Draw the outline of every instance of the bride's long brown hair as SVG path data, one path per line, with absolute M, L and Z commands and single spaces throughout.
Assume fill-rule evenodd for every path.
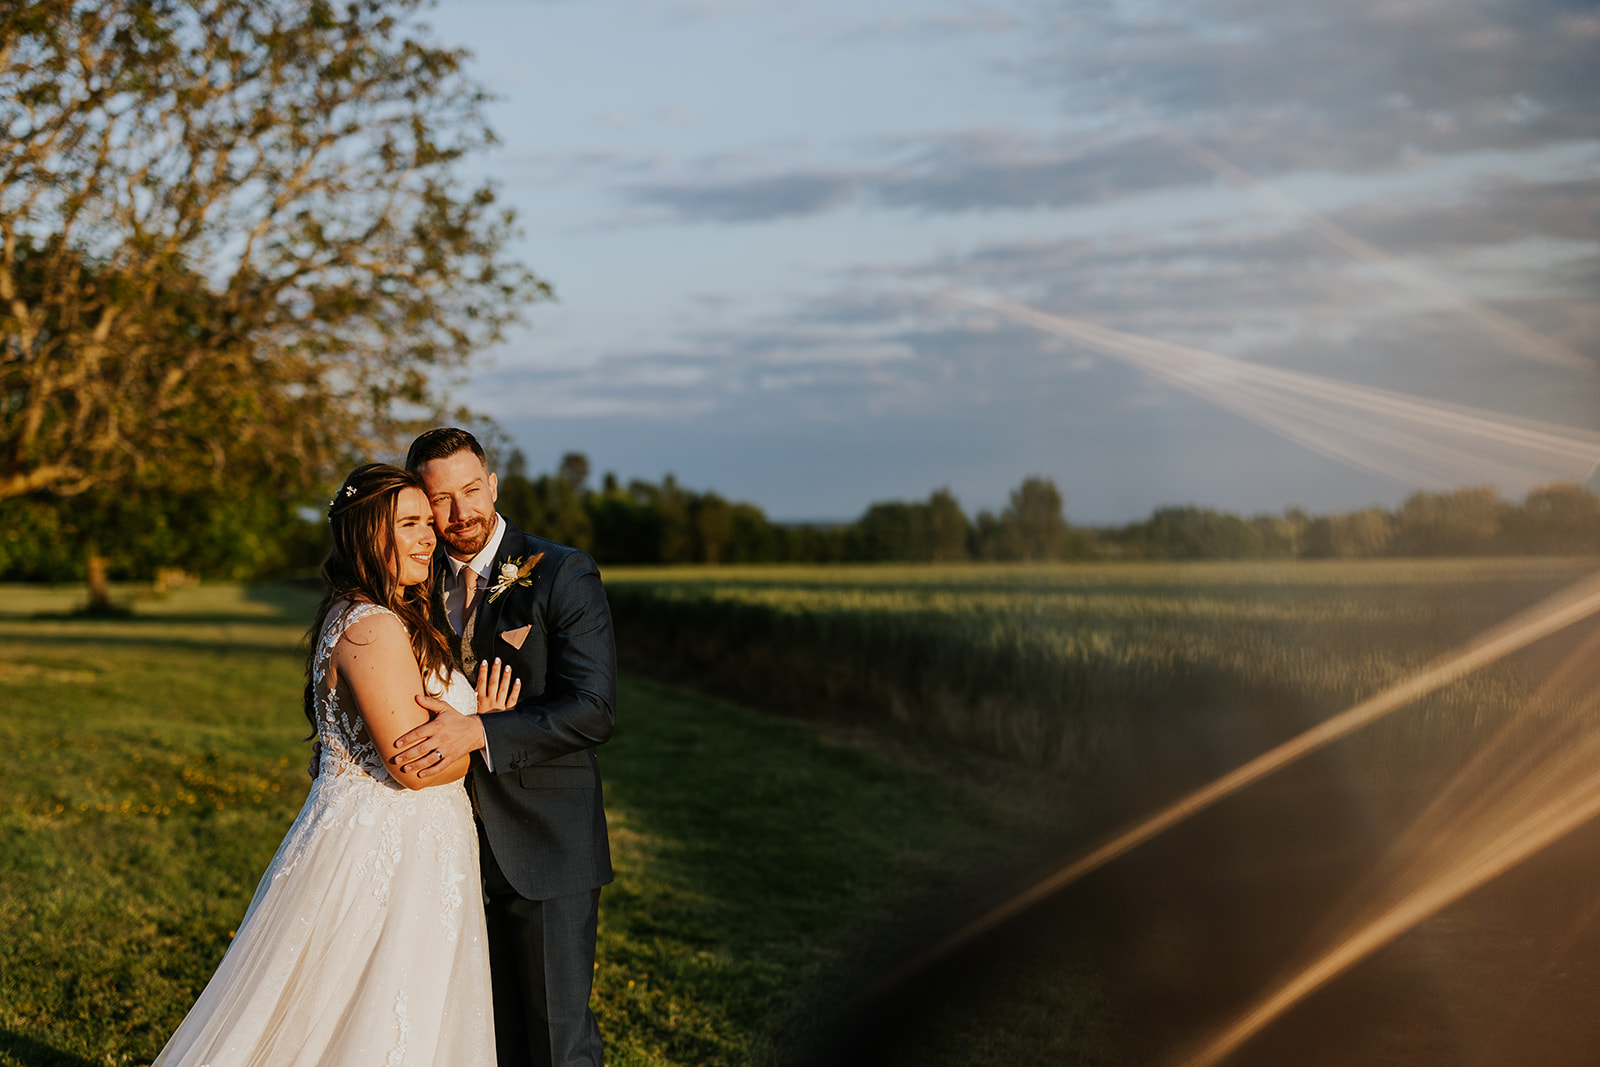
M 404 623 L 423 676 L 447 671 L 452 658 L 444 640 L 430 622 L 431 577 L 417 585 L 402 588 L 398 582 L 400 562 L 393 531 L 398 497 L 405 488 L 424 489 L 420 476 L 389 464 L 371 463 L 354 469 L 330 502 L 328 515 L 333 547 L 320 569 L 325 592 L 307 636 L 308 646 L 304 710 L 314 732 L 317 728 L 314 686 L 314 670 L 321 633 L 336 602 L 363 599 L 392 610 Z

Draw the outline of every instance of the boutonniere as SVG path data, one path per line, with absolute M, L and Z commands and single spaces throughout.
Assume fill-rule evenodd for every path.
M 500 565 L 497 578 L 489 593 L 489 603 L 493 603 L 496 599 L 513 586 L 531 586 L 532 582 L 531 573 L 545 554 L 541 552 L 522 560 L 510 559 Z

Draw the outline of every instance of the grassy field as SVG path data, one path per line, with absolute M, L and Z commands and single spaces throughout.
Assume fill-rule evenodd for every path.
M 9 754 L 9 786 L 0 807 L 0 1066 L 147 1063 L 178 1022 L 220 958 L 259 876 L 308 790 L 298 642 L 312 602 L 295 589 L 210 586 L 133 600 L 133 618 L 105 621 L 67 617 L 78 591 L 0 586 L 0 749 Z M 767 1057 L 804 1023 L 811 992 L 848 964 L 866 932 L 893 928 L 901 903 L 980 861 L 1032 817 L 1002 795 L 840 736 L 625 677 L 618 730 L 602 754 L 618 879 L 604 892 L 595 1006 L 608 1042 L 609 1062 L 624 1065 L 743 1063 Z
M 1290 727 L 1361 699 L 1491 625 L 1600 566 L 1600 559 L 1142 564 L 665 568 L 608 568 L 605 575 L 624 654 L 639 664 L 738 699 L 802 714 L 820 708 L 880 716 L 1037 766 L 1076 771 L 1125 746 L 1125 731 L 1149 726 L 1170 733 L 1175 713 L 1216 722 L 1257 716 Z M 1483 701 L 1496 702 L 1525 683 L 1499 670 L 1443 695 L 1433 708 L 1451 714 Z
M 808 1034 L 829 994 L 962 905 L 1276 741 L 1593 569 L 1594 559 L 1411 563 L 606 570 L 626 666 L 617 736 L 601 750 L 618 879 L 604 894 L 595 1003 L 615 1065 L 724 1064 L 784 1060 Z M 9 788 L 0 804 L 0 1065 L 142 1064 L 155 1054 L 216 965 L 260 873 L 307 792 L 299 643 L 312 598 L 289 587 L 203 586 L 160 597 L 124 589 L 135 614 L 115 621 L 71 617 L 78 590 L 0 586 L 0 749 L 11 754 Z M 892 1063 L 1142 1063 L 1147 1026 L 1102 984 L 1104 960 L 1144 958 L 1119 941 L 1099 965 L 1076 950 L 1082 931 L 1027 942 L 959 992 L 968 1010 L 942 1012 Z M 1313 776 L 1280 776 L 1285 793 L 1267 809 L 1355 812 L 1365 850 L 1387 817 L 1424 797 L 1530 689 L 1551 656 L 1528 655 L 1454 685 L 1395 723 L 1331 751 Z M 1219 854 L 1175 838 L 1169 867 L 1152 851 L 1146 875 L 1097 892 L 1118 903 L 1170 884 L 1181 857 Z M 690 681 L 760 708 L 809 713 L 804 719 L 769 716 L 641 678 L 638 671 Z M 1175 942 L 1134 914 L 1132 935 L 1163 961 Z M 1227 845 L 1241 869 L 1258 870 L 1248 846 Z M 1320 852 L 1303 869 L 1325 882 Z

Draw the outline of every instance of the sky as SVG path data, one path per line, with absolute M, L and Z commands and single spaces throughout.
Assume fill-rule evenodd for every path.
M 877 500 L 916 499 L 948 486 L 970 513 L 999 509 L 1026 475 L 1053 478 L 1075 523 L 1126 523 L 1164 505 L 1196 504 L 1244 513 L 1395 506 L 1412 491 L 1493 482 L 1511 498 L 1542 482 L 1592 476 L 1583 461 L 1500 463 L 1494 440 L 1387 436 L 1385 391 L 1578 439 L 1580 453 L 1600 425 L 1600 7 L 1576 0 L 1228 0 L 1108 2 L 816 0 L 442 0 L 427 16 L 438 39 L 472 51 L 471 73 L 497 97 L 487 112 L 502 144 L 471 164 L 520 215 L 514 254 L 554 287 L 556 302 L 531 306 L 505 343 L 479 358 L 454 398 L 493 417 L 540 471 L 581 450 L 595 470 L 715 490 L 785 520 L 850 519 Z M 1198 365 L 1206 390 L 1016 317 L 991 298 L 1136 338 L 1289 373 L 1251 391 Z M 1369 386 L 1366 415 L 1285 400 L 1289 380 Z M 1425 473 L 1387 452 L 1433 452 Z

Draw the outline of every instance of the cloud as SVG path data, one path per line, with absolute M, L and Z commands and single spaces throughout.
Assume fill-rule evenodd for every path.
M 1498 0 L 1468 5 L 1435 0 L 1345 0 L 1334 5 L 1313 0 L 1213 0 L 1209 2 L 1140 6 L 1137 18 L 1085 4 L 1040 28 L 1041 47 L 1026 73 L 1057 86 L 1069 110 L 1081 113 L 1107 108 L 1229 140 L 1229 155 L 1251 169 L 1267 172 L 1313 167 L 1353 172 L 1403 163 L 1412 152 L 1450 153 L 1588 139 L 1600 136 L 1600 15 L 1591 4 L 1559 0 Z
M 722 404 L 716 384 L 709 376 L 711 368 L 702 361 L 686 359 L 672 352 L 634 353 L 619 359 L 615 353 L 585 367 L 540 366 L 536 374 L 520 367 L 507 367 L 479 376 L 477 393 L 487 399 L 482 405 L 488 414 L 500 418 L 574 419 L 604 417 L 631 417 L 682 421 L 713 411 Z
M 528 151 L 509 153 L 498 173 L 508 185 L 582 185 L 598 181 L 639 180 L 642 176 L 661 173 L 665 168 L 665 159 L 659 153 L 612 149 L 588 149 L 564 152 Z
M 653 475 L 664 468 L 738 494 L 720 472 L 742 464 L 763 493 L 815 475 L 817 505 L 784 505 L 779 513 L 854 514 L 869 500 L 954 483 L 997 493 L 1035 468 L 1056 474 L 1073 504 L 1093 497 L 1106 518 L 1185 498 L 1235 507 L 1329 504 L 1324 483 L 1341 475 L 1227 415 L 1057 338 L 937 300 L 942 285 L 987 289 L 1067 316 L 1261 362 L 1562 422 L 1593 423 L 1600 390 L 1581 376 L 1514 359 L 1469 321 L 1323 240 L 1300 220 L 1228 191 L 1224 177 L 1163 135 L 1171 130 L 1323 210 L 1338 227 L 1485 300 L 1495 309 L 1600 361 L 1600 19 L 1593 0 L 1147 0 L 1109 5 L 1100 0 L 942 0 L 851 8 L 668 0 L 631 21 L 651 31 L 722 20 L 700 61 L 734 63 L 683 84 L 681 114 L 661 100 L 602 93 L 591 112 L 615 105 L 636 137 L 587 128 L 582 143 L 619 149 L 505 156 L 520 183 L 581 188 L 581 215 L 609 228 L 601 253 L 622 254 L 632 226 L 785 224 L 762 232 L 765 269 L 729 277 L 750 255 L 738 234 L 646 233 L 656 247 L 707 238 L 700 278 L 670 278 L 647 306 L 611 314 L 628 327 L 532 337 L 483 382 L 503 421 L 535 420 L 554 439 L 593 431 L 597 461 Z M 806 228 L 804 220 L 842 212 L 877 215 L 867 227 Z M 633 439 L 638 463 L 604 458 L 607 441 Z M 616 196 L 628 217 L 605 219 L 594 192 Z M 751 90 L 748 101 L 714 93 L 732 78 Z M 699 123 L 693 138 L 648 126 Z M 698 293 L 659 311 L 683 287 Z M 1365 487 L 1340 502 L 1371 501 Z
M 817 172 L 798 172 L 787 174 L 751 177 L 729 181 L 717 179 L 636 184 L 629 191 L 632 199 L 641 205 L 664 209 L 673 217 L 685 221 L 742 222 L 762 221 L 815 214 L 848 200 L 856 181 L 848 175 Z
M 1475 181 L 1455 195 L 1443 196 L 1435 189 L 1363 200 L 1319 217 L 1331 228 L 1351 234 L 1397 259 L 1450 258 L 1503 254 L 1530 242 L 1566 245 L 1568 256 L 1549 255 L 1521 270 L 1531 286 L 1577 295 L 1564 278 L 1572 261 L 1583 263 L 1600 250 L 1600 177 L 1559 177 L 1547 180 L 1505 176 Z M 1296 272 L 1326 276 L 1355 261 L 1347 251 L 1327 241 L 1292 215 L 1253 210 L 1185 225 L 1126 230 L 1109 237 L 1036 240 L 986 244 L 921 268 L 925 271 L 957 270 L 1007 284 L 1084 272 L 1093 276 L 1137 274 L 1153 278 L 1202 273 L 1220 279 L 1246 272 L 1285 278 Z
M 537 416 L 544 419 L 582 419 L 609 414 L 681 421 L 717 410 L 724 417 L 759 425 L 776 407 L 803 414 L 806 419 L 827 421 L 869 406 L 882 411 L 926 406 L 920 368 L 908 366 L 918 357 L 913 347 L 875 316 L 862 316 L 856 324 L 825 314 L 803 315 L 790 319 L 687 331 L 660 347 L 600 352 L 580 366 L 505 357 L 500 370 L 481 376 L 479 394 L 494 397 L 488 413 L 505 417 Z M 750 400 L 757 393 L 770 399 L 758 405 Z
M 950 286 L 990 291 L 1131 333 L 1488 408 L 1501 406 L 1582 426 L 1593 391 L 1555 384 L 1560 373 L 1518 362 L 1474 323 L 1306 230 L 1290 217 L 1255 215 L 1084 238 L 995 242 L 923 262 L 849 271 L 832 290 L 756 320 L 721 318 L 729 303 L 707 295 L 698 324 L 654 351 L 617 351 L 582 371 L 546 377 L 540 411 L 569 419 L 604 410 L 675 418 L 711 412 L 752 428 L 771 422 L 868 418 L 887 412 L 951 415 L 976 405 L 996 407 L 1047 398 L 1083 419 L 1088 396 L 1124 408 L 1130 395 L 1158 396 L 1124 369 L 1085 359 L 1082 350 L 1015 324 L 939 300 Z M 1600 363 L 1600 310 L 1591 297 L 1600 275 L 1600 178 L 1574 178 L 1539 182 L 1511 177 L 1477 183 L 1459 198 L 1356 203 L 1327 219 L 1372 241 L 1408 264 L 1446 262 L 1470 284 L 1474 270 L 1489 278 L 1495 308 Z M 1528 241 L 1562 241 L 1570 254 L 1525 261 Z M 1496 272 L 1515 272 L 1517 288 L 1495 282 Z
M 481 382 L 481 394 L 494 396 L 494 416 L 568 422 L 609 415 L 651 419 L 676 425 L 712 416 L 720 425 L 764 437 L 784 426 L 850 424 L 881 418 L 934 418 L 982 406 L 1003 415 L 1009 404 L 1051 405 L 1062 414 L 1089 417 L 1093 393 L 1082 381 L 1114 370 L 1064 349 L 1055 340 L 999 319 L 951 318 L 928 309 L 925 297 L 881 289 L 868 293 L 850 285 L 765 321 L 687 332 L 654 350 L 615 350 L 584 367 L 541 367 L 536 379 L 512 365 Z
M 1049 310 L 1135 333 L 1327 376 L 1578 427 L 1591 426 L 1600 394 L 1593 381 L 1508 357 L 1490 338 L 1281 218 L 1168 227 L 1105 237 L 994 243 L 924 262 L 850 271 L 830 290 L 762 318 L 685 331 L 654 351 L 614 351 L 586 369 L 546 374 L 528 403 L 503 389 L 507 421 L 537 415 L 541 433 L 567 443 L 593 432 L 599 462 L 651 473 L 674 468 L 689 481 L 759 500 L 802 454 L 808 469 L 839 450 L 838 477 L 805 492 L 786 481 L 781 514 L 854 515 L 868 500 L 916 494 L 948 482 L 971 507 L 1033 469 L 1054 475 L 1078 517 L 1125 520 L 1158 504 L 1187 499 L 1242 510 L 1396 503 L 1406 490 L 1346 470 L 1140 373 L 1044 334 L 939 298 L 945 284 L 991 289 Z M 1568 233 L 1575 248 L 1597 250 L 1586 179 L 1541 183 L 1507 179 L 1481 183 L 1460 199 L 1393 206 L 1358 203 L 1331 218 L 1409 258 L 1511 258 L 1530 233 Z M 1600 255 L 1530 270 L 1525 293 L 1495 306 L 1600 361 L 1600 308 L 1573 278 L 1600 279 Z M 607 452 L 630 434 L 642 440 L 632 451 Z
M 1192 189 L 1222 183 L 1224 177 L 1185 149 L 1181 140 L 1155 135 L 1111 139 L 1106 137 L 1045 140 L 994 128 L 958 131 L 914 141 L 896 140 L 891 146 L 900 158 L 874 166 L 795 169 L 746 175 L 732 173 L 741 163 L 721 160 L 696 165 L 697 170 L 722 170 L 721 174 L 624 184 L 625 195 L 637 204 L 663 210 L 672 221 L 735 223 L 758 222 L 815 215 L 852 203 L 933 214 L 1075 208 L 1141 194 Z M 1538 181 L 1530 174 L 1490 179 L 1498 199 L 1493 225 L 1588 240 L 1600 226 L 1600 182 L 1592 177 L 1560 177 Z M 1419 205 L 1391 197 L 1355 221 L 1390 235 L 1398 225 L 1412 232 L 1416 226 L 1403 220 Z M 1486 215 L 1475 221 L 1464 211 L 1428 222 L 1476 242 Z M 1215 154 L 1257 176 L 1272 174 L 1274 163 L 1256 168 L 1219 149 Z
M 738 223 L 807 217 L 851 203 L 932 213 L 1068 208 L 1141 194 L 1214 185 L 1219 176 L 1162 135 L 1177 130 L 1261 179 L 1306 171 L 1368 176 L 1413 167 L 1423 161 L 1470 153 L 1517 153 L 1554 145 L 1600 142 L 1600 9 L 1571 0 L 1496 0 L 1470 5 L 1434 0 L 1213 0 L 1209 3 L 1138 5 L 1136 15 L 1085 0 L 1053 16 L 1029 16 L 1033 55 L 1015 68 L 1016 76 L 1053 89 L 1077 134 L 1040 138 L 992 126 L 854 146 L 845 164 L 768 166 L 742 170 L 726 161 L 703 162 L 678 178 L 622 181 L 621 194 L 676 221 Z M 1023 14 L 989 7 L 930 14 L 899 14 L 860 21 L 857 31 L 908 33 L 936 27 L 1004 27 L 1023 22 Z
M 832 37 L 844 41 L 872 42 L 886 39 L 931 38 L 956 35 L 967 38 L 977 34 L 1001 34 L 1015 32 L 1025 24 L 1015 13 L 996 6 L 987 6 L 937 12 L 900 12 L 872 17 L 854 16 L 841 28 L 833 31 Z
M 986 209 L 1021 209 L 1070 207 L 1159 189 L 1210 183 L 1213 175 L 1157 137 L 1137 137 L 1090 144 L 1034 142 L 993 130 L 956 133 L 926 144 L 904 170 L 880 175 L 865 184 L 875 198 L 888 205 L 941 213 Z
M 1568 242 L 1600 242 L 1600 177 L 1583 177 L 1550 181 L 1511 178 L 1480 184 L 1475 194 L 1453 204 L 1421 204 L 1399 201 L 1362 205 L 1344 214 L 1348 227 L 1393 250 L 1436 254 L 1456 253 L 1484 245 L 1504 244 L 1539 237 Z
M 1084 146 L 1042 141 L 997 129 L 955 132 L 910 143 L 898 140 L 886 145 L 904 158 L 875 167 L 816 169 L 799 168 L 777 173 L 718 175 L 624 185 L 625 193 L 634 203 L 665 210 L 673 221 L 743 223 L 816 215 L 852 201 L 931 213 L 1071 207 L 1126 195 L 1214 181 L 1212 173 L 1159 138 L 1147 137 Z M 714 169 L 708 162 L 695 169 Z
M 937 298 L 943 287 L 977 288 L 1006 294 L 1043 308 L 1135 333 L 1265 362 L 1362 380 L 1487 408 L 1500 407 L 1582 426 L 1593 422 L 1594 384 L 1520 361 L 1480 324 L 1297 226 L 1292 219 L 1271 218 L 1125 233 L 1097 240 L 1073 239 L 996 243 L 919 264 L 857 271 L 835 292 L 791 311 L 760 336 L 728 337 L 720 345 L 735 361 L 791 350 L 796 337 L 816 351 L 844 344 L 906 353 L 897 366 L 866 368 L 846 362 L 825 380 L 836 388 L 854 381 L 864 393 L 891 377 L 922 410 L 958 405 L 974 395 L 1045 389 L 1073 374 L 1107 380 L 1078 350 Z M 1591 298 L 1600 276 L 1600 226 L 1595 217 L 1600 181 L 1579 178 L 1541 183 L 1509 178 L 1480 184 L 1461 200 L 1356 205 L 1328 217 L 1334 225 L 1366 235 L 1406 264 L 1448 263 L 1470 291 L 1477 271 L 1496 311 L 1556 339 L 1600 366 L 1600 309 Z M 1530 262 L 1525 247 L 1540 240 L 1565 242 L 1566 257 L 1542 253 Z M 1499 273 L 1516 274 L 1515 288 L 1498 283 Z

